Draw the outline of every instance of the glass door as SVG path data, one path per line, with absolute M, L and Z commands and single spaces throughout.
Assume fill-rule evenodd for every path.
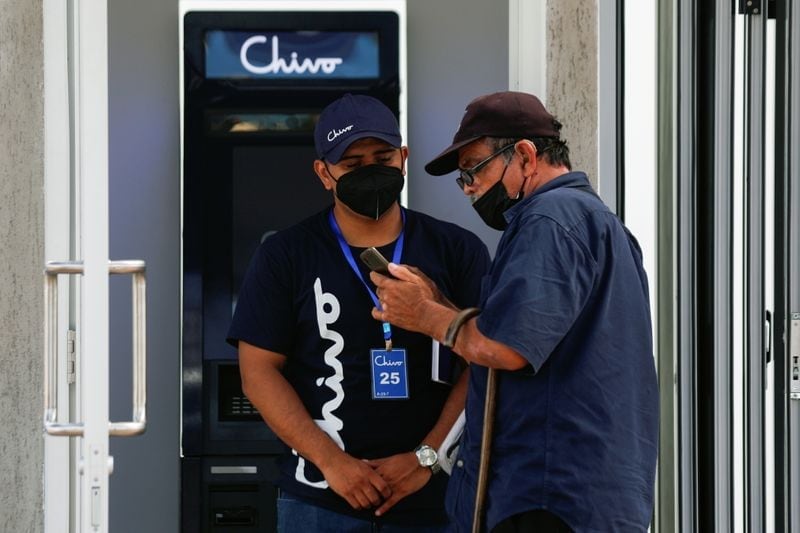
M 775 282 L 773 328 L 774 386 L 770 400 L 774 406 L 774 482 L 772 486 L 775 502 L 775 532 L 789 532 L 800 531 L 800 406 L 800 241 L 800 132 L 800 8 L 795 1 L 783 0 L 777 2 L 775 13 L 775 71 L 775 179 L 774 198 L 775 226 L 774 275 Z
M 44 346 L 45 510 L 45 530 L 49 532 L 84 532 L 108 532 L 109 475 L 113 472 L 113 459 L 109 454 L 109 436 L 133 436 L 145 430 L 145 282 L 143 261 L 109 261 L 108 178 L 108 88 L 107 6 L 105 0 L 76 0 L 69 2 L 47 1 L 43 4 L 45 37 L 45 200 L 46 204 L 44 285 L 45 289 Z M 133 411 L 130 422 L 109 422 L 109 279 L 110 274 L 132 274 L 133 336 Z
M 717 1 L 667 0 L 658 3 L 657 236 L 657 338 L 662 405 L 662 433 L 655 529 L 660 531 L 785 532 L 800 530 L 800 408 L 800 257 L 798 233 L 800 202 L 799 156 L 800 112 L 800 9 L 790 1 Z

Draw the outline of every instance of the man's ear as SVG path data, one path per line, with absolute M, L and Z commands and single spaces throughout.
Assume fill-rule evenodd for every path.
M 318 159 L 315 160 L 313 165 L 315 173 L 316 173 L 323 185 L 326 190 L 333 190 L 335 182 L 330 174 L 328 169 L 324 161 Z
M 406 174 L 407 168 L 407 160 L 409 153 L 408 147 L 403 145 L 400 149 L 402 160 L 401 166 L 402 172 L 402 173 L 405 177 Z
M 515 150 L 518 154 L 522 162 L 523 168 L 523 173 L 525 176 L 529 176 L 533 175 L 538 165 L 537 158 L 537 151 L 535 145 L 530 140 L 525 139 L 518 142 L 515 147 Z

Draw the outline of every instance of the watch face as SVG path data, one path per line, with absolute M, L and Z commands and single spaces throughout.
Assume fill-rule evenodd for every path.
M 436 452 L 433 448 L 425 446 L 427 447 L 423 447 L 417 451 L 417 456 L 421 465 L 425 467 L 430 467 L 436 463 L 438 458 Z

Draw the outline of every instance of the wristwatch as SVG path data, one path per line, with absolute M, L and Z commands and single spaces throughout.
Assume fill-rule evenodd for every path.
M 420 444 L 414 451 L 421 467 L 430 468 L 432 474 L 436 474 L 441 470 L 441 466 L 438 461 L 438 455 L 435 449 L 426 444 Z

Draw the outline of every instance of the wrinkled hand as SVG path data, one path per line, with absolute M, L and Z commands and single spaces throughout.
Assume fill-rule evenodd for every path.
M 400 265 L 407 268 L 414 274 L 419 277 L 424 284 L 428 286 L 434 301 L 452 309 L 456 309 L 458 308 L 443 295 L 433 280 L 432 280 L 416 266 L 404 265 Z
M 346 500 L 353 508 L 358 510 L 376 507 L 392 495 L 392 491 L 389 485 L 367 462 L 354 458 L 348 454 L 343 453 L 323 469 L 322 472 L 331 489 Z
M 386 458 L 366 461 L 391 487 L 391 496 L 383 502 L 381 506 L 375 512 L 376 516 L 380 516 L 386 512 L 405 497 L 421 489 L 432 476 L 431 470 L 420 466 L 416 456 L 413 452 L 407 452 Z
M 372 316 L 377 320 L 386 321 L 409 331 L 424 332 L 423 326 L 425 318 L 423 310 L 426 303 L 437 301 L 435 294 L 439 292 L 434 283 L 416 274 L 407 266 L 390 263 L 389 268 L 394 279 L 374 272 L 370 273 L 371 279 L 376 286 L 376 294 L 380 301 L 382 310 L 373 307 Z

